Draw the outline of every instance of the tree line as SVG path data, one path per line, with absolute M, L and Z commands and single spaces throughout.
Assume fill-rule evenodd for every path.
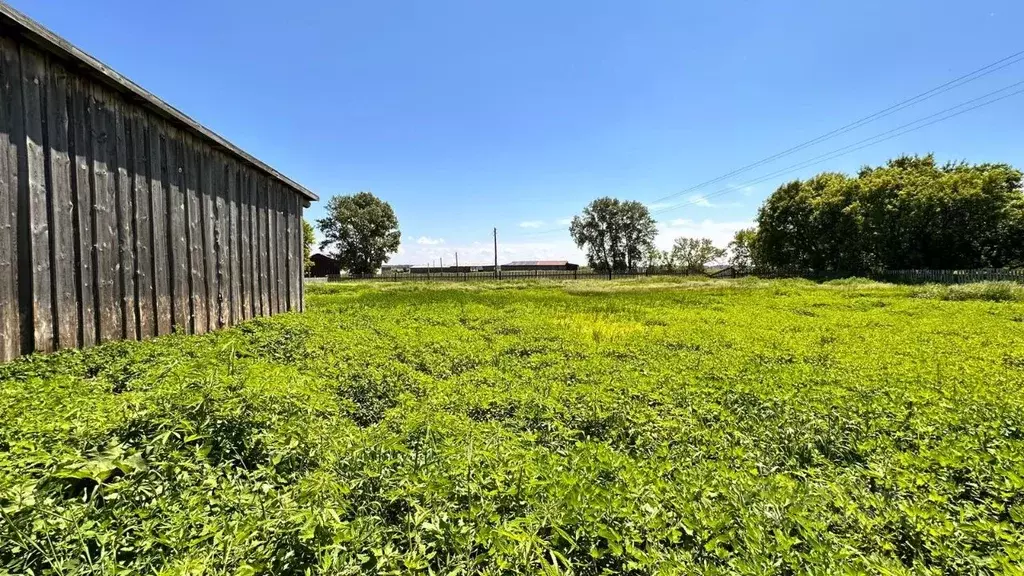
M 855 176 L 827 171 L 805 180 L 794 180 L 779 187 L 760 207 L 754 227 L 738 231 L 727 247 L 718 247 L 708 238 L 676 238 L 670 250 L 656 249 L 657 223 L 644 203 L 605 197 L 594 200 L 571 220 L 569 235 L 585 253 L 588 265 L 596 271 L 626 272 L 641 269 L 701 273 L 709 263 L 727 260 L 740 272 L 792 270 L 861 274 L 887 269 L 956 269 L 1024 267 L 1024 195 L 1021 171 L 1007 164 L 937 163 L 933 155 L 897 157 L 878 167 L 865 166 Z M 330 198 L 326 216 L 316 222 L 325 239 L 320 245 L 352 273 L 373 273 L 399 248 L 400 236 L 397 217 L 389 204 L 365 191 L 354 195 Z M 312 228 L 307 230 L 307 259 L 312 240 Z
M 749 265 L 755 268 L 791 268 L 859 274 L 886 269 L 959 269 L 1016 267 L 1024 265 L 1024 196 L 1021 171 L 1007 164 L 968 164 L 963 161 L 939 165 L 932 156 L 901 156 L 879 167 L 864 167 L 854 176 L 831 172 L 822 173 L 807 180 L 796 180 L 779 187 L 764 203 L 758 213 L 756 230 L 749 231 Z

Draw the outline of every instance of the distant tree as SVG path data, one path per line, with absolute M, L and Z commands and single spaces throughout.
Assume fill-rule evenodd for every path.
M 645 205 L 635 201 L 623 201 L 605 196 L 594 201 L 584 209 L 583 214 L 574 217 L 570 226 L 570 233 L 577 246 L 586 249 L 588 265 L 596 271 L 623 271 L 636 269 L 653 247 L 653 241 L 657 233 L 656 224 Z
M 398 229 L 398 220 L 391 206 L 367 191 L 352 195 L 331 197 L 326 206 L 327 216 L 316 222 L 325 239 L 320 243 L 320 249 L 325 250 L 340 263 L 341 267 L 353 274 L 369 274 L 379 269 L 399 247 L 401 234 Z
M 620 205 L 622 228 L 624 239 L 625 265 L 627 270 L 634 270 L 640 266 L 645 256 L 654 247 L 653 242 L 657 234 L 656 222 L 651 216 L 648 207 L 639 201 L 623 201 Z
M 313 264 L 311 259 L 312 247 L 315 239 L 314 236 L 314 227 L 305 219 L 303 219 L 303 242 L 304 274 L 308 274 Z
M 728 246 L 730 257 L 729 263 L 738 272 L 745 273 L 750 271 L 755 268 L 755 255 L 757 235 L 757 229 L 752 227 L 739 230 L 735 233 L 734 238 Z
M 680 237 L 675 240 L 673 245 L 672 256 L 682 270 L 688 273 L 696 274 L 703 273 L 707 264 L 721 258 L 726 254 L 726 250 L 715 247 L 709 238 L 692 238 Z
M 796 180 L 782 186 L 766 200 L 759 211 L 756 260 L 773 268 L 800 268 L 858 274 L 880 269 L 909 269 L 995 268 L 1024 265 L 1024 193 L 1021 188 L 1022 172 L 1006 164 L 970 165 L 962 162 L 937 165 L 933 156 L 901 156 L 879 167 L 863 167 L 855 178 L 840 173 L 823 173 L 805 181 Z
M 671 252 L 669 251 L 652 248 L 645 257 L 645 265 L 649 270 L 657 272 L 672 272 L 674 268 L 674 260 Z

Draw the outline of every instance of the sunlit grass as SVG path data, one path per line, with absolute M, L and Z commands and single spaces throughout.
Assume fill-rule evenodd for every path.
M 609 281 L 356 282 L 307 286 L 307 312 L 251 321 L 237 328 L 197 337 L 179 336 L 31 357 L 0 367 L 0 573 L 23 574 L 554 574 L 1011 574 L 1024 560 L 1024 306 L 1015 286 L 906 287 L 849 279 L 834 282 L 641 278 Z

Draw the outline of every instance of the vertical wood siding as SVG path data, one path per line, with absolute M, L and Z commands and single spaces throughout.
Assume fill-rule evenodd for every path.
M 0 34 L 0 362 L 28 353 L 89 346 L 118 339 L 142 339 L 175 332 L 199 334 L 258 316 L 302 309 L 301 221 L 304 198 L 268 173 L 227 153 L 215 143 L 155 113 L 121 93 L 75 72 L 76 68 L 20 40 Z

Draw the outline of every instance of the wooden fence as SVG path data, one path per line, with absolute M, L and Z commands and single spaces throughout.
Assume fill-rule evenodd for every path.
M 877 275 L 880 280 L 902 283 L 927 283 L 952 284 L 971 283 L 985 281 L 1006 281 L 1024 283 L 1024 269 L 979 269 L 977 270 L 888 270 Z
M 0 2 L 0 362 L 26 353 L 87 346 L 116 339 L 141 339 L 173 332 L 202 333 L 253 317 L 302 308 L 302 208 L 316 197 Z
M 326 282 L 367 281 L 396 282 L 403 281 L 474 281 L 545 279 L 564 280 L 591 279 L 629 279 L 647 277 L 676 277 L 693 276 L 687 273 L 643 270 L 631 272 L 600 273 L 588 270 L 580 271 L 538 270 L 534 271 L 519 271 L 440 273 L 391 273 L 371 275 L 347 275 L 326 277 Z M 868 275 L 871 279 L 896 283 L 933 283 L 948 284 L 987 281 L 1007 281 L 1024 283 L 1024 270 L 1014 269 L 996 270 L 888 270 Z M 831 271 L 795 270 L 781 270 L 754 272 L 738 272 L 732 269 L 728 269 L 705 275 L 709 277 L 725 279 L 752 276 L 767 279 L 802 278 L 820 281 L 848 278 L 853 274 Z
M 547 270 L 515 270 L 517 271 L 481 272 L 446 272 L 424 273 L 395 273 L 327 276 L 327 282 L 342 282 L 359 280 L 392 282 L 403 281 L 474 281 L 503 280 L 550 279 L 568 280 L 594 278 L 605 279 L 609 278 L 608 274 L 597 273 L 590 271 Z M 642 277 L 649 275 L 644 272 L 618 272 L 613 275 L 617 279 Z

